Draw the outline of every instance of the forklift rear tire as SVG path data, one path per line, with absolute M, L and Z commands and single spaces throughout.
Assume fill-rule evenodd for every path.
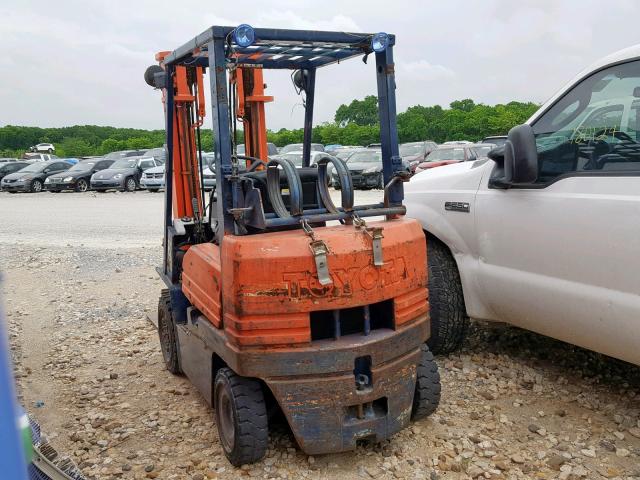
M 264 395 L 260 384 L 257 380 L 237 375 L 230 368 L 224 367 L 218 370 L 214 383 L 214 405 L 219 438 L 226 456 L 230 463 L 237 467 L 258 461 L 264 457 L 268 446 L 268 421 L 267 410 Z
M 434 237 L 427 235 L 427 253 L 428 283 L 431 325 L 431 333 L 427 343 L 433 354 L 447 354 L 459 349 L 462 344 L 468 328 L 469 320 L 467 315 L 459 272 L 454 258 L 446 245 Z
M 427 417 L 434 413 L 439 404 L 441 393 L 440 377 L 437 364 L 433 355 L 426 344 L 422 344 L 420 361 L 417 367 L 417 376 L 411 418 L 413 420 L 419 420 Z
M 178 354 L 176 329 L 172 314 L 170 295 L 168 290 L 162 290 L 158 306 L 158 330 L 161 348 L 165 365 L 168 371 L 176 375 L 181 373 Z

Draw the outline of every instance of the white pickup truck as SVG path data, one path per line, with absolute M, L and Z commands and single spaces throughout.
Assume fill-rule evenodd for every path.
M 577 76 L 547 102 L 526 123 L 511 130 L 506 144 L 491 151 L 488 158 L 440 167 L 416 174 L 406 186 L 407 214 L 422 222 L 427 238 L 432 336 L 429 345 L 438 352 L 452 351 L 461 344 L 469 318 L 505 322 L 640 365 L 640 45 L 611 54 Z

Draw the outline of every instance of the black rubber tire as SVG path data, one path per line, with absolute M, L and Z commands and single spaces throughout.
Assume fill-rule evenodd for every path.
M 162 290 L 158 306 L 158 331 L 161 348 L 165 365 L 168 371 L 176 375 L 181 373 L 179 362 L 176 327 L 172 314 L 170 295 L 168 290 Z
M 52 154 L 53 153 L 53 149 L 51 148 L 50 148 L 47 150 L 49 154 Z
M 41 180 L 35 179 L 31 182 L 31 184 L 29 190 L 29 191 L 33 193 L 37 193 L 41 192 L 43 187 L 43 183 Z
M 62 191 L 60 190 L 48 190 L 52 193 L 59 193 Z
M 129 192 L 133 192 L 135 191 L 137 187 L 137 183 L 134 177 L 127 177 L 124 181 L 123 187 L 123 191 Z
M 81 178 L 77 182 L 75 187 L 75 191 L 78 192 L 86 192 L 89 188 L 89 184 L 86 180 Z
M 441 241 L 427 235 L 427 252 L 428 282 L 431 328 L 431 335 L 426 344 L 434 354 L 445 354 L 455 351 L 462 345 L 469 323 L 469 319 L 466 313 L 463 292 L 457 265 L 449 249 Z
M 224 367 L 218 370 L 214 383 L 214 404 L 216 415 L 216 422 L 221 443 L 226 456 L 230 463 L 236 467 L 256 462 L 263 458 L 268 446 L 268 418 L 265 398 L 260 383 L 254 379 L 237 375 L 230 368 Z M 233 432 L 230 436 L 226 431 Z
M 378 187 L 376 188 L 383 190 L 384 190 L 385 185 L 384 182 L 384 176 L 382 172 L 379 175 Z
M 441 388 L 440 377 L 438 367 L 433 355 L 426 344 L 422 344 L 420 361 L 417 366 L 417 376 L 411 416 L 411 420 L 419 420 L 427 417 L 434 413 L 439 405 L 441 393 Z

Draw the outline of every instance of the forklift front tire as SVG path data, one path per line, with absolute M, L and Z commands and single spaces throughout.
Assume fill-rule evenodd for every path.
M 176 337 L 176 329 L 172 314 L 170 295 L 168 290 L 162 290 L 158 306 L 158 329 L 160 344 L 166 368 L 170 372 L 177 375 L 181 373 L 178 356 L 178 351 Z
M 419 420 L 427 417 L 434 413 L 439 404 L 441 391 L 440 377 L 437 364 L 433 355 L 426 344 L 422 344 L 420 361 L 417 367 L 417 376 L 411 418 L 413 420 Z
M 257 380 L 237 375 L 229 368 L 225 367 L 218 370 L 214 383 L 214 405 L 219 438 L 226 456 L 230 463 L 237 467 L 258 461 L 264 457 L 268 444 L 268 418 L 264 395 L 260 384 Z

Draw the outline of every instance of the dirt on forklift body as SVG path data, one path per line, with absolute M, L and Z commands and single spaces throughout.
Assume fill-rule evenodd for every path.
M 167 138 L 164 250 L 164 263 L 158 270 L 167 286 L 160 298 L 158 314 L 160 342 L 166 366 L 173 374 L 184 373 L 215 409 L 218 431 L 226 456 L 234 466 L 257 461 L 266 453 L 270 413 L 280 407 L 300 447 L 309 455 L 352 450 L 360 440 L 382 441 L 407 426 L 410 420 L 424 417 L 436 410 L 441 392 L 437 366 L 425 343 L 429 334 L 426 245 L 420 224 L 404 217 L 402 161 L 398 153 L 393 53 L 394 35 L 253 28 L 245 24 L 235 27 L 214 26 L 172 52 L 157 53 L 158 64 L 146 69 L 145 81 L 163 92 Z M 382 203 L 356 206 L 350 172 L 340 159 L 322 159 L 316 167 L 309 167 L 316 69 L 356 57 L 366 59 L 375 58 L 385 190 Z M 304 95 L 305 115 L 302 169 L 288 159 L 268 159 L 264 104 L 274 99 L 264 94 L 264 69 L 291 70 L 296 93 Z M 203 75 L 208 68 L 215 150 L 216 187 L 207 200 L 203 188 L 200 131 L 205 115 L 205 89 Z M 341 206 L 336 206 L 330 197 L 327 169 L 331 162 L 341 182 Z M 237 122 L 242 122 L 246 155 L 237 155 Z M 380 221 L 369 221 L 368 217 L 385 217 Z

